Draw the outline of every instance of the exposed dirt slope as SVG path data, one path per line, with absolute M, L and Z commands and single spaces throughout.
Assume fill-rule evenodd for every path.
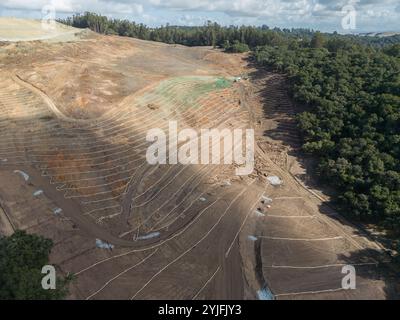
M 80 38 L 85 31 L 71 27 L 55 22 L 51 24 L 46 21 L 11 18 L 0 17 L 0 41 L 14 42 L 21 41 L 49 40 L 54 41 L 72 41 Z
M 234 77 L 250 72 L 244 55 L 228 55 L 210 48 L 190 48 L 125 38 L 89 34 L 79 41 L 50 43 L 41 41 L 10 44 L 0 50 L 0 199 L 13 227 L 53 238 L 55 245 L 51 259 L 63 273 L 73 272 L 78 276 L 71 288 L 71 298 L 84 299 L 180 299 L 221 298 L 230 299 L 257 298 L 257 291 L 267 283 L 278 297 L 296 297 L 294 290 L 309 291 L 306 295 L 320 296 L 319 288 L 337 289 L 339 274 L 335 268 L 314 277 L 310 273 L 294 275 L 284 268 L 270 269 L 274 264 L 312 267 L 319 263 L 359 262 L 371 257 L 367 253 L 358 259 L 347 258 L 371 246 L 352 239 L 354 231 L 341 223 L 328 220 L 323 216 L 323 207 L 280 166 L 265 147 L 261 113 L 256 84 L 245 80 L 239 83 L 233 81 Z M 247 177 L 235 176 L 235 165 L 149 165 L 145 158 L 147 148 L 146 133 L 153 128 L 168 130 L 170 121 L 177 121 L 179 128 L 205 128 L 234 129 L 255 127 L 258 131 L 256 171 Z M 293 249 L 283 238 L 303 238 L 312 236 L 318 238 L 340 237 L 346 245 L 322 247 L 302 246 Z M 364 297 L 385 298 L 384 281 L 363 277 L 361 290 L 352 292 L 351 298 Z M 266 179 L 268 175 L 278 175 L 284 182 L 283 187 L 273 188 Z M 270 208 L 262 204 L 262 195 L 274 200 Z M 272 97 L 283 101 L 284 96 Z

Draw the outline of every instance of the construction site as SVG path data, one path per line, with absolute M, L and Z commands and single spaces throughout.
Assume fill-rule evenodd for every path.
M 320 190 L 308 184 L 307 169 L 301 158 L 301 140 L 296 128 L 295 115 L 302 110 L 289 99 L 284 75 L 255 69 L 247 54 L 229 54 L 210 47 L 188 47 L 115 36 L 108 36 L 61 25 L 50 35 L 40 33 L 40 21 L 17 20 L 16 34 L 0 27 L 0 235 L 10 235 L 16 230 L 23 230 L 54 240 L 51 261 L 62 275 L 74 275 L 68 299 L 267 299 L 388 299 L 397 297 L 399 285 L 391 279 L 384 248 L 362 229 L 350 223 L 329 204 L 329 199 Z M 169 121 L 177 121 L 179 128 L 255 129 L 255 167 L 253 173 L 242 177 L 235 174 L 236 165 L 170 164 L 151 165 L 146 160 L 146 151 L 150 144 L 145 137 L 151 128 L 168 129 Z M 355 290 L 342 287 L 342 267 L 352 265 L 357 273 Z M 0 26 L 11 24 L 7 19 L 0 19 Z

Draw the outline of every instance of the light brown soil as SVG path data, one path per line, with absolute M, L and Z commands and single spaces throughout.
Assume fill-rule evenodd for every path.
M 36 40 L 57 41 L 72 41 L 80 38 L 81 33 L 85 31 L 54 22 L 51 24 L 46 20 L 43 21 L 39 20 L 31 20 L 14 18 L 0 17 L 0 41 L 14 42 L 19 41 L 32 41 Z

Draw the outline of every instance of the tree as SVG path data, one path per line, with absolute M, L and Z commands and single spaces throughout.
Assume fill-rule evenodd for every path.
M 325 41 L 323 36 L 320 32 L 316 32 L 313 37 L 310 44 L 311 48 L 317 49 L 319 48 L 323 48 L 324 44 Z
M 248 45 L 244 43 L 238 42 L 240 41 L 235 40 L 234 43 L 226 48 L 225 49 L 226 52 L 235 53 L 242 53 L 247 52 L 250 50 Z
M 385 48 L 384 52 L 389 55 L 391 56 L 400 58 L 400 44 L 395 44 L 387 48 Z
M 67 287 L 71 277 L 64 279 L 57 277 L 56 286 L 56 290 L 43 290 L 41 283 L 42 279 L 45 275 L 41 273 L 42 267 L 49 263 L 49 255 L 53 244 L 51 240 L 35 235 L 28 234 L 24 231 L 17 231 L 9 237 L 0 237 L 0 300 L 16 300 L 33 300 L 62 299 L 68 294 Z
M 400 74 L 400 61 L 397 56 L 397 45 L 381 49 L 374 48 L 354 41 L 351 37 L 344 39 L 336 35 L 327 42 L 326 46 L 329 50 L 313 48 L 321 46 L 320 34 L 316 33 L 309 48 L 292 45 L 275 47 L 265 46 L 257 49 L 255 53 L 256 61 L 263 66 L 267 66 L 286 73 L 290 76 L 291 91 L 295 100 L 308 107 L 306 112 L 301 113 L 298 117 L 298 123 L 303 139 L 303 150 L 313 155 L 318 161 L 318 172 L 322 180 L 336 188 L 338 204 L 350 215 L 363 221 L 376 223 L 400 235 Z

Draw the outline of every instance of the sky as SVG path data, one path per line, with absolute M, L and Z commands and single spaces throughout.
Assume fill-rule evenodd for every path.
M 151 26 L 158 26 L 167 24 L 176 25 L 202 25 L 208 20 L 215 21 L 222 25 L 250 25 L 286 28 L 306 28 L 328 32 L 351 33 L 394 31 L 400 31 L 400 0 L 1 0 L 0 7 L 0 16 L 30 18 L 42 18 L 48 8 L 55 8 L 56 18 L 63 18 L 72 14 L 87 11 L 99 13 L 109 17 L 133 20 Z

